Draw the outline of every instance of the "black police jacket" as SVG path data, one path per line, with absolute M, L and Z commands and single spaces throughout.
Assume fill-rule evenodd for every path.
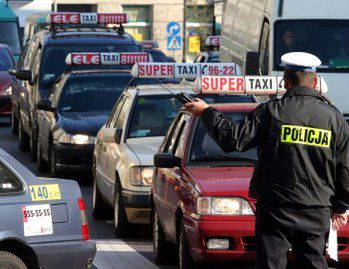
M 334 212 L 342 213 L 349 208 L 349 127 L 341 113 L 312 88 L 297 86 L 288 90 L 282 98 L 269 101 L 258 106 L 255 110 L 248 114 L 245 120 L 241 122 L 232 122 L 221 113 L 210 107 L 205 110 L 202 116 L 203 121 L 209 134 L 221 147 L 225 152 L 238 151 L 244 151 L 259 146 L 259 159 L 250 183 L 249 196 L 260 201 L 307 206 L 331 206 Z

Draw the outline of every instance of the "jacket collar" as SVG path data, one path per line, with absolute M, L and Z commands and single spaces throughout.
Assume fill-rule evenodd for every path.
M 315 90 L 309 87 L 305 86 L 295 86 L 287 90 L 283 97 L 303 96 L 311 96 L 320 97 L 321 95 Z

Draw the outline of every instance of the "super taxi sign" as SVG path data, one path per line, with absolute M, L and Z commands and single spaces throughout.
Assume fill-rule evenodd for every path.
M 48 23 L 53 24 L 51 25 L 58 24 L 123 24 L 128 22 L 127 14 L 121 13 L 84 13 L 70 12 L 65 13 L 52 13 L 48 15 L 47 19 Z
M 150 55 L 147 53 L 81 53 L 77 52 L 75 53 L 71 53 L 67 55 L 66 60 L 66 65 L 132 65 L 139 62 L 146 62 L 150 60 Z
M 282 76 L 225 76 L 221 77 L 213 76 L 205 76 L 196 79 L 194 83 L 194 91 L 198 93 L 207 94 L 249 94 L 262 95 L 279 94 L 283 94 L 287 91 L 284 87 L 284 80 Z M 321 93 L 326 93 L 328 89 L 327 85 L 325 81 L 322 77 L 318 77 L 316 86 L 314 84 L 314 88 Z
M 235 75 L 238 69 L 235 63 L 212 63 L 208 64 L 198 63 L 147 63 L 139 62 L 133 66 L 131 73 L 133 77 L 142 78 L 177 78 L 194 79 L 200 76 L 206 75 L 211 76 L 230 76 Z

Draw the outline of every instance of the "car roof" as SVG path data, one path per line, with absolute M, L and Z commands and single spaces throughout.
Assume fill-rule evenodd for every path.
M 132 94 L 136 94 L 144 96 L 147 95 L 169 95 L 171 94 L 160 85 L 153 84 L 155 85 L 139 85 L 139 86 L 127 89 L 128 92 Z M 184 92 L 190 94 L 191 94 L 195 93 L 190 86 L 186 85 L 172 84 L 165 84 L 164 87 L 165 87 L 175 94 L 180 94 L 178 93 Z
M 44 44 L 58 45 L 65 44 L 63 45 L 76 44 L 108 44 L 116 42 L 122 44 L 137 45 L 136 40 L 129 34 L 125 32 L 123 36 L 118 34 L 117 30 L 110 28 L 76 28 L 59 28 L 52 31 L 48 29 L 42 30 L 37 33 L 37 37 L 38 36 L 43 39 Z
M 127 75 L 131 77 L 131 75 L 130 70 L 120 70 L 110 69 L 112 70 L 104 69 L 93 69 L 91 70 L 74 70 L 69 72 L 68 75 L 77 76 L 82 76 L 101 75 Z
M 216 109 L 220 111 L 228 112 L 233 111 L 237 111 L 248 112 L 253 110 L 260 104 L 256 103 L 226 103 L 222 104 L 212 104 L 211 106 Z

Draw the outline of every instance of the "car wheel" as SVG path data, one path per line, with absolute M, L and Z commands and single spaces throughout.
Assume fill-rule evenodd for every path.
M 198 265 L 194 260 L 191 254 L 190 250 L 189 241 L 188 243 L 186 232 L 184 227 L 183 218 L 181 221 L 180 231 L 179 246 L 179 269 L 191 269 L 198 268 Z
M 27 267 L 21 259 L 17 256 L 9 252 L 4 251 L 0 251 L 0 268 L 13 269 L 27 269 Z
M 96 177 L 95 174 L 95 166 L 94 164 L 93 171 L 93 187 L 92 214 L 93 218 L 99 220 L 103 220 L 110 219 L 112 216 L 112 209 L 104 200 L 99 190 Z
M 41 147 L 40 143 L 38 143 L 37 148 L 37 169 L 39 173 L 42 173 L 47 171 L 47 162 L 44 160 L 42 156 Z
M 11 130 L 13 135 L 17 135 L 18 133 L 18 118 L 16 116 L 14 111 L 15 109 L 16 108 L 12 107 L 11 116 L 11 120 L 10 118 L 11 124 Z
M 116 181 L 116 188 L 114 198 L 114 222 L 115 234 L 121 237 L 126 237 L 130 235 L 131 230 L 130 223 L 128 222 L 126 213 L 121 193 L 121 188 L 120 184 Z
M 38 141 L 36 136 L 32 128 L 31 127 L 30 139 L 29 137 L 30 143 L 30 159 L 35 162 L 37 160 L 36 156 L 37 158 L 37 147 Z
M 54 149 L 54 145 L 52 142 L 49 147 L 49 172 L 51 177 L 56 177 L 57 175 L 56 167 L 56 163 Z
M 177 252 L 174 246 L 174 245 L 167 241 L 166 240 L 165 233 L 163 229 L 163 227 L 159 219 L 156 209 L 155 208 L 152 210 L 152 214 L 153 220 L 152 218 L 153 238 L 153 250 L 155 257 L 155 261 L 160 264 L 167 264 L 175 262 L 175 260 Z
M 22 151 L 27 151 L 29 148 L 29 138 L 27 134 L 25 132 L 23 127 L 23 123 L 21 118 L 19 115 L 19 122 L 18 126 L 19 130 L 18 129 L 19 135 L 19 149 Z

